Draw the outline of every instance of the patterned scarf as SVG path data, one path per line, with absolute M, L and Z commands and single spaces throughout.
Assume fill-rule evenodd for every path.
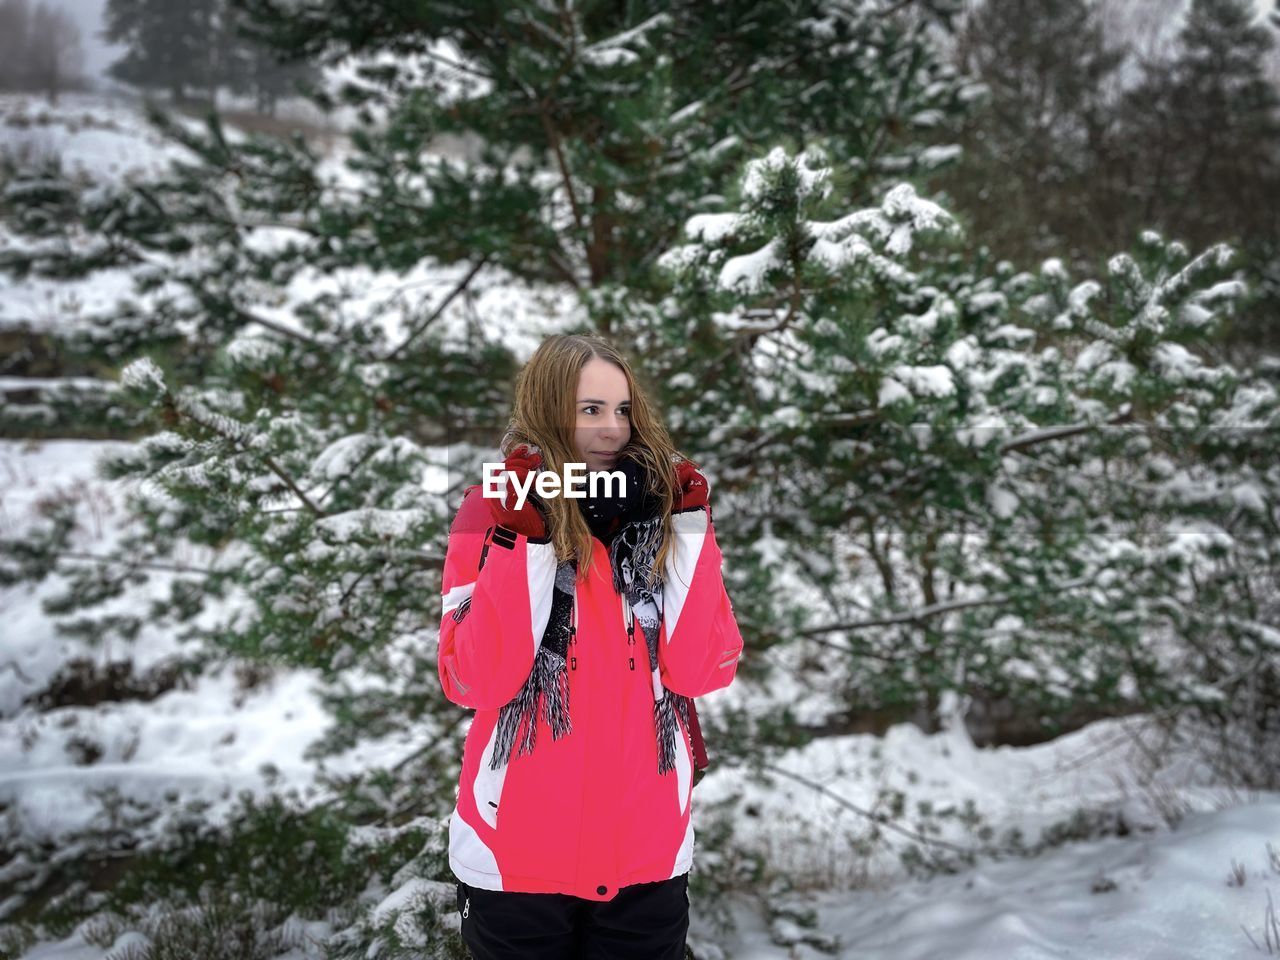
M 651 588 L 647 584 L 661 544 L 662 522 L 661 502 L 647 490 L 644 466 L 626 456 L 620 457 L 613 468 L 626 474 L 626 497 L 585 497 L 577 501 L 592 531 L 608 547 L 614 589 L 629 604 L 628 643 L 635 644 L 635 624 L 640 624 L 646 644 L 654 699 L 653 713 L 658 749 L 658 774 L 674 771 L 678 735 L 676 712 L 689 730 L 690 699 L 666 689 L 660 678 L 658 648 L 662 609 L 662 580 L 660 571 Z M 577 559 L 571 558 L 557 565 L 550 614 L 530 675 L 521 690 L 500 711 L 490 767 L 495 770 L 509 762 L 514 746 L 520 755 L 531 753 L 535 745 L 539 708 L 556 741 L 571 732 L 568 669 L 576 669 L 577 652 L 576 629 L 572 615 L 577 573 Z M 635 670 L 635 656 L 628 657 L 629 667 Z

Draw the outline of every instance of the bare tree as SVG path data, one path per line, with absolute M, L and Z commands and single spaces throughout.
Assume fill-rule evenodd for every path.
M 25 88 L 28 82 L 27 71 L 27 40 L 30 29 L 30 12 L 28 0 L 0 0 L 0 89 L 12 90 Z
M 0 0 L 0 88 L 12 90 L 36 90 L 44 92 L 53 103 L 64 90 L 86 86 L 86 80 L 81 71 L 83 59 L 80 29 L 67 13 L 43 2 L 31 8 L 26 0 Z
M 64 12 L 41 2 L 35 9 L 32 20 L 29 50 L 28 54 L 35 86 L 46 94 L 51 102 L 56 103 L 58 95 L 64 90 L 84 84 L 79 68 L 83 61 L 80 31 L 76 23 Z
M 1125 60 L 1125 50 L 1110 41 L 1092 5 L 1085 0 L 1002 0 L 971 5 L 965 22 L 956 34 L 952 61 L 965 73 L 982 81 L 989 92 L 982 109 L 975 112 L 961 136 L 965 160 L 940 181 L 972 219 L 974 231 L 999 255 L 1038 258 L 1060 252 L 1065 240 L 1071 260 L 1087 256 L 1099 243 L 1097 213 L 1087 201 L 1093 160 L 1107 136 L 1111 107 L 1104 91 Z

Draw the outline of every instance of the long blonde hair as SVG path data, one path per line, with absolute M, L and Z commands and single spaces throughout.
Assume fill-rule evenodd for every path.
M 679 457 L 659 413 L 623 355 L 606 338 L 593 334 L 556 334 L 545 338 L 517 376 L 510 424 L 500 446 L 504 458 L 523 442 L 538 446 L 543 462 L 540 468 L 562 474 L 565 462 L 581 462 L 574 446 L 577 412 L 576 397 L 581 370 L 592 358 L 599 357 L 617 366 L 625 374 L 630 394 L 631 436 L 617 456 L 629 456 L 644 467 L 649 479 L 649 491 L 662 502 L 662 537 L 653 572 L 659 577 L 674 543 L 671 516 L 676 490 L 675 461 Z M 549 531 L 558 561 L 577 557 L 579 580 L 589 572 L 593 552 L 592 533 L 575 499 L 553 497 L 545 499 Z

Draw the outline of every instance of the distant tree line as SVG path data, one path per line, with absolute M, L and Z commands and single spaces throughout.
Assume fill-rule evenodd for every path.
M 1053 254 L 1084 270 L 1149 226 L 1197 248 L 1224 239 L 1239 249 L 1251 296 L 1226 331 L 1228 344 L 1243 355 L 1256 348 L 1280 351 L 1280 99 L 1275 68 L 1277 12 L 1261 18 L 1251 0 L 1001 0 L 973 4 L 951 50 L 955 66 L 985 82 L 989 94 L 960 131 L 960 157 L 936 182 L 972 222 L 971 236 L 999 255 L 1022 265 Z
M 137 86 L 167 91 L 176 102 L 200 95 L 215 103 L 220 89 L 253 97 L 260 113 L 274 114 L 279 99 L 294 93 L 298 85 L 316 77 L 315 67 L 303 61 L 284 62 L 275 52 L 243 35 L 244 17 L 224 0 L 107 0 L 104 38 L 126 47 L 126 52 L 107 71 L 114 78 Z
M 0 89 L 8 91 L 39 91 L 55 101 L 60 92 L 84 87 L 87 81 L 81 71 L 83 58 L 79 28 L 66 13 L 42 1 L 33 6 L 26 0 L 0 0 Z

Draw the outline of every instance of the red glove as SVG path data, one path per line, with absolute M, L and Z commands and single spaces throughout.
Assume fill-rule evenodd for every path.
M 676 464 L 677 482 L 673 509 L 677 511 L 707 505 L 709 497 L 709 485 L 707 480 L 697 469 L 694 463 L 686 459 Z
M 505 499 L 487 498 L 491 514 L 496 523 L 519 534 L 536 539 L 546 537 L 546 525 L 543 516 L 539 510 L 533 483 L 529 488 L 523 506 L 517 510 L 518 494 L 513 481 L 517 480 L 523 489 L 527 475 L 538 470 L 543 463 L 540 453 L 530 451 L 528 444 L 519 444 L 504 461 L 504 469 L 515 476 L 507 476 L 508 487 Z

